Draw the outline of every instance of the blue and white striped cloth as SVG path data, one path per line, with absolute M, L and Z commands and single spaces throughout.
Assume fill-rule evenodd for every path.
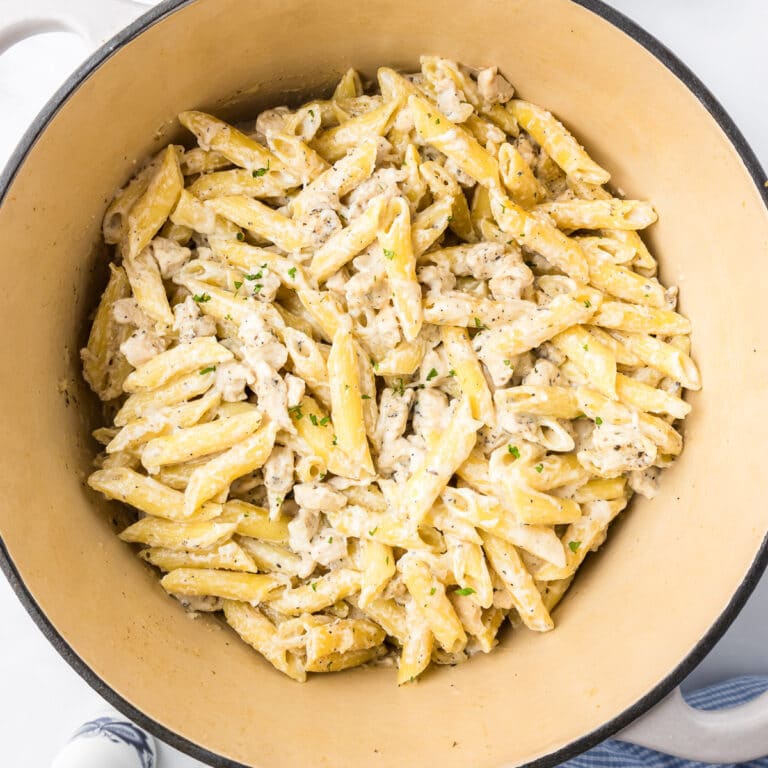
M 711 764 L 690 761 L 657 752 L 653 750 L 615 740 L 607 740 L 591 750 L 562 764 L 562 768 L 705 768 Z M 685 699 L 691 706 L 704 710 L 723 709 L 745 703 L 768 690 L 768 678 L 757 676 L 742 676 L 686 694 Z M 768 768 L 768 757 L 747 763 L 736 764 L 741 768 Z M 735 768 L 733 764 L 723 768 Z

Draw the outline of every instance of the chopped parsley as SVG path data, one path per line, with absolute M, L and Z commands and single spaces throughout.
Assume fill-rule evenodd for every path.
M 237 240 L 240 241 L 244 241 L 245 237 L 245 236 L 242 232 L 238 232 L 236 235 Z
M 583 350 L 585 351 L 589 351 L 589 347 L 588 344 L 584 344 L 583 346 Z
M 245 278 L 250 281 L 254 281 L 262 278 L 262 273 L 260 270 L 258 273 L 254 274 L 247 274 L 246 273 Z
M 387 249 L 383 249 L 384 256 L 389 260 L 393 260 L 395 256 L 395 252 L 392 250 Z
M 297 405 L 289 408 L 288 407 L 288 411 L 295 420 L 299 420 L 304 416 L 301 409 L 301 405 Z
M 334 543 L 333 542 L 333 537 L 329 537 L 328 542 L 330 544 Z
M 310 419 L 311 423 L 315 426 L 318 426 L 318 420 L 315 414 L 310 414 Z
M 512 455 L 515 459 L 519 459 L 520 457 L 520 452 L 517 446 L 509 445 L 508 446 L 508 453 Z
M 263 284 L 259 283 L 256 283 L 253 287 L 253 291 L 254 295 L 258 295 L 263 287 Z
M 202 375 L 213 372 L 217 369 L 215 365 L 212 366 L 210 366 L 200 369 L 199 374 Z
M 438 376 L 438 371 L 434 368 L 432 368 L 427 375 L 426 380 L 426 381 L 430 381 L 434 378 Z
M 290 279 L 295 279 L 296 275 L 297 269 L 296 267 L 291 267 L 288 271 L 288 275 L 292 278 Z
M 475 327 L 482 330 L 486 328 L 486 327 L 478 317 L 474 317 L 473 319 L 474 321 Z
M 252 172 L 252 177 L 257 178 L 264 176 L 268 172 L 270 168 L 270 163 L 268 159 L 267 166 L 257 169 Z
M 206 293 L 201 293 L 203 294 L 193 296 L 193 300 L 198 303 L 203 303 L 207 302 L 211 300 L 211 296 Z
M 504 360 L 503 361 L 504 365 L 508 367 L 511 367 L 512 364 L 510 359 L 506 359 Z
M 364 395 L 361 395 L 361 399 L 365 400 L 369 400 L 372 398 L 368 395 L 366 394 L 362 394 Z
M 333 435 L 332 444 L 333 446 L 337 446 L 337 437 L 335 434 Z
M 456 376 L 456 372 L 454 369 L 450 369 L 448 374 L 450 377 L 454 377 Z
M 241 281 L 234 281 L 235 292 L 236 291 L 243 285 L 243 282 Z
M 468 587 L 463 587 L 465 588 L 456 589 L 455 594 L 463 596 L 467 596 L 475 593 L 475 589 Z
M 591 307 L 591 303 L 589 300 L 585 300 L 583 303 L 586 308 L 590 308 Z
M 378 526 L 377 526 L 372 529 L 368 531 L 369 536 L 374 536 L 378 529 Z
M 441 121 L 440 122 L 440 118 L 436 118 L 435 120 L 435 124 L 438 125 L 439 125 Z
M 404 395 L 404 381 L 401 377 L 396 380 L 396 386 L 393 388 L 396 393 L 400 395 Z
M 541 474 L 542 473 L 544 468 L 542 463 L 538 463 L 534 468 L 535 469 L 537 473 Z
M 603 419 L 599 416 L 595 418 L 595 423 L 598 427 L 599 426 L 603 424 Z
M 328 416 L 326 416 L 319 420 L 319 425 L 324 427 L 328 424 L 330 420 Z
M 431 596 L 435 594 L 436 592 L 436 587 L 432 587 L 430 590 L 430 594 Z
M 568 545 L 569 549 L 574 553 L 576 553 L 580 547 L 582 542 L 580 541 L 570 541 Z
M 317 582 L 314 582 L 310 585 L 312 589 L 315 593 L 317 590 Z

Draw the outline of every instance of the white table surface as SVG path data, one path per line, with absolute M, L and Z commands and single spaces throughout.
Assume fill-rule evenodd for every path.
M 664 42 L 698 74 L 735 120 L 754 149 L 764 168 L 768 168 L 768 90 L 764 74 L 768 71 L 768 0 L 608 0 L 610 5 L 627 14 Z M 30 619 L 5 580 L 0 577 L 0 764 L 12 768 L 40 768 L 49 764 L 58 749 L 81 722 L 109 707 L 56 653 Z M 45 34 L 20 43 L 0 57 L 0 167 L 4 163 L 22 132 L 60 81 L 89 53 L 86 46 L 75 34 Z M 768 674 L 768 577 L 764 578 L 729 632 L 688 679 L 685 687 L 696 687 L 734 675 L 752 672 Z M 160 768 L 191 768 L 202 764 L 166 746 L 160 745 Z M 8 7 L 8 0 L 1 0 L 0 5 L 0 26 L 3 6 Z

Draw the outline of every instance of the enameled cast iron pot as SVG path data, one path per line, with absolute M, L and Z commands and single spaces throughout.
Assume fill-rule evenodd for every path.
M 623 728 L 668 693 L 714 644 L 742 606 L 767 562 L 768 509 L 761 488 L 766 436 L 768 352 L 766 322 L 768 222 L 763 172 L 735 126 L 699 81 L 652 37 L 596 0 L 370 0 L 354 3 L 337 0 L 168 0 L 119 33 L 72 76 L 30 128 L 0 180 L 0 263 L 5 277 L 0 305 L 0 436 L 0 562 L 23 602 L 59 652 L 107 699 L 163 739 L 215 765 L 351 767 L 553 765 Z M 682 311 L 694 321 L 693 350 L 705 383 L 685 424 L 686 449 L 653 501 L 638 498 L 612 528 L 608 543 L 586 566 L 555 615 L 557 629 L 545 635 L 521 631 L 508 634 L 495 653 L 427 674 L 419 684 L 397 689 L 391 670 L 357 670 L 296 684 L 279 675 L 214 617 L 191 621 L 159 585 L 157 578 L 113 532 L 117 508 L 88 491 L 83 482 L 95 448 L 88 431 L 98 423 L 98 406 L 81 379 L 78 355 L 96 299 L 105 282 L 107 255 L 99 244 L 100 220 L 110 196 L 132 173 L 138 160 L 183 136 L 175 117 L 182 109 L 201 108 L 235 120 L 263 107 L 327 93 L 339 74 L 352 65 L 371 78 L 379 64 L 413 69 L 423 51 L 482 65 L 497 63 L 522 95 L 555 111 L 613 176 L 612 183 L 632 198 L 653 199 L 661 218 L 648 234 L 665 282 L 680 285 Z M 627 736 L 701 759 L 741 760 L 768 752 L 766 700 L 721 720 L 694 717 L 677 695 Z M 31 32 L 62 25 L 99 35 L 137 11 L 123 0 L 5 3 L 0 22 L 0 49 Z M 77 24 L 66 18 L 66 8 L 82 13 Z

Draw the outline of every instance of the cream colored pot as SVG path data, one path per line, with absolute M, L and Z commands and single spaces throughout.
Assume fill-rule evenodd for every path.
M 768 511 L 761 485 L 766 437 L 768 350 L 766 323 L 768 222 L 762 171 L 736 128 L 697 79 L 653 38 L 595 0 L 366 1 L 316 0 L 168 0 L 118 34 L 73 76 L 32 126 L 0 180 L 0 262 L 5 277 L 0 305 L 1 558 L 5 572 L 41 628 L 72 665 L 109 700 L 161 738 L 217 766 L 474 766 L 553 765 L 625 727 L 669 691 L 699 661 L 734 618 L 765 566 Z M 666 283 L 680 284 L 682 310 L 694 323 L 694 353 L 705 381 L 686 426 L 686 450 L 655 500 L 636 499 L 556 611 L 557 629 L 546 635 L 517 631 L 495 653 L 428 674 L 418 685 L 397 689 L 389 670 L 361 670 L 314 679 L 302 687 L 280 676 L 214 618 L 191 621 L 163 591 L 156 577 L 112 531 L 117 508 L 90 493 L 83 482 L 94 448 L 88 432 L 97 422 L 97 405 L 81 379 L 78 356 L 89 314 L 105 282 L 106 256 L 98 244 L 101 215 L 112 192 L 130 176 L 137 160 L 182 135 L 174 116 L 183 109 L 203 108 L 233 119 L 298 95 L 321 94 L 351 64 L 371 76 L 380 63 L 413 69 L 423 51 L 477 64 L 498 63 L 523 96 L 547 105 L 567 123 L 629 197 L 654 200 L 661 219 L 649 232 Z M 768 751 L 766 701 L 721 721 L 695 719 L 674 697 L 630 737 L 703 759 L 743 760 Z M 136 9 L 116 0 L 45 3 L 4 3 L 24 10 L 18 18 L 0 17 L 0 48 L 32 30 L 62 25 L 101 35 Z M 83 11 L 77 25 L 67 19 L 61 6 Z

